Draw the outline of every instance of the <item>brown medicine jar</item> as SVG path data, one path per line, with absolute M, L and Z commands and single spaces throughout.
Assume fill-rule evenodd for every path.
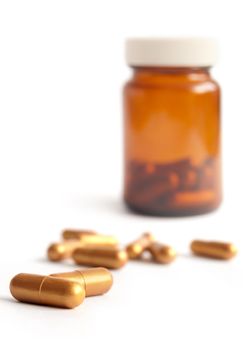
M 201 214 L 215 210 L 221 201 L 220 138 L 220 87 L 210 76 L 210 68 L 215 64 L 217 57 L 217 44 L 213 39 L 201 38 L 183 38 L 179 39 L 129 39 L 126 43 L 126 57 L 128 65 L 133 69 L 133 75 L 124 88 L 124 131 L 125 159 L 124 198 L 128 207 L 137 212 L 150 215 L 167 216 L 181 216 Z

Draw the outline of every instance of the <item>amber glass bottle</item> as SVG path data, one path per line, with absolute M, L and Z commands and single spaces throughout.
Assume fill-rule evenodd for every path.
M 220 142 L 220 94 L 219 85 L 210 77 L 210 68 L 216 61 L 216 46 L 214 41 L 209 39 L 155 39 L 130 39 L 127 43 L 127 62 L 133 69 L 133 76 L 124 87 L 125 149 L 125 163 L 124 196 L 126 204 L 135 211 L 150 215 L 173 216 L 195 215 L 210 212 L 219 206 L 221 199 Z

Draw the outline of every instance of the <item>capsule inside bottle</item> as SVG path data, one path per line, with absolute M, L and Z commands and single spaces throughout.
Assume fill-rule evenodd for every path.
M 231 243 L 212 241 L 193 240 L 191 244 L 191 251 L 196 255 L 203 257 L 205 257 L 217 259 L 227 260 L 231 259 L 236 256 L 237 252 L 237 248 Z
M 74 308 L 82 303 L 85 297 L 85 291 L 82 285 L 76 282 L 58 278 L 53 277 L 21 273 L 17 275 L 11 280 L 10 285 L 10 292 L 14 298 L 21 302 L 37 304 L 50 306 L 64 308 Z
M 177 255 L 175 250 L 171 247 L 157 242 L 153 242 L 149 247 L 148 249 L 151 254 L 153 259 L 157 262 L 163 264 L 168 264 L 174 261 L 175 260 Z
M 111 272 L 105 268 L 100 267 L 98 268 L 92 268 L 85 270 L 77 270 L 70 272 L 61 273 L 53 274 L 50 276 L 61 278 L 80 283 L 83 287 L 85 289 L 85 293 L 86 297 L 91 296 L 101 295 L 109 291 L 113 283 L 113 280 Z
M 117 249 L 92 246 L 83 247 L 79 248 L 74 251 L 72 256 L 75 262 L 80 265 L 99 267 L 100 266 L 113 269 L 118 269 L 122 267 L 126 264 L 128 259 L 126 251 Z
M 142 254 L 150 245 L 154 240 L 154 236 L 153 235 L 149 233 L 145 233 L 139 238 L 133 242 L 128 245 L 126 249 L 129 259 L 135 259 L 139 258 Z

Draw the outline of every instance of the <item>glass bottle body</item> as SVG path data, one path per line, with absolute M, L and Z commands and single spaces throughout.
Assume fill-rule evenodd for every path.
M 220 90 L 218 84 L 212 80 L 208 68 L 152 67 L 134 67 L 133 78 L 124 86 L 124 131 L 125 159 L 124 198 L 126 203 L 131 209 L 145 214 L 167 216 L 179 216 L 200 214 L 212 211 L 219 206 L 221 199 L 220 141 Z

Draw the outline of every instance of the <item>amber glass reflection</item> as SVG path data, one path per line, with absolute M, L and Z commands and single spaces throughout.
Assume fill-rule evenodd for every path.
M 220 155 L 220 113 L 219 108 L 220 90 L 216 82 L 212 80 L 208 68 L 163 68 L 134 67 L 134 73 L 132 78 L 124 87 L 125 147 L 125 174 L 124 195 L 125 201 L 131 209 L 145 214 L 156 215 L 176 216 L 200 214 L 212 211 L 218 207 L 221 200 Z

